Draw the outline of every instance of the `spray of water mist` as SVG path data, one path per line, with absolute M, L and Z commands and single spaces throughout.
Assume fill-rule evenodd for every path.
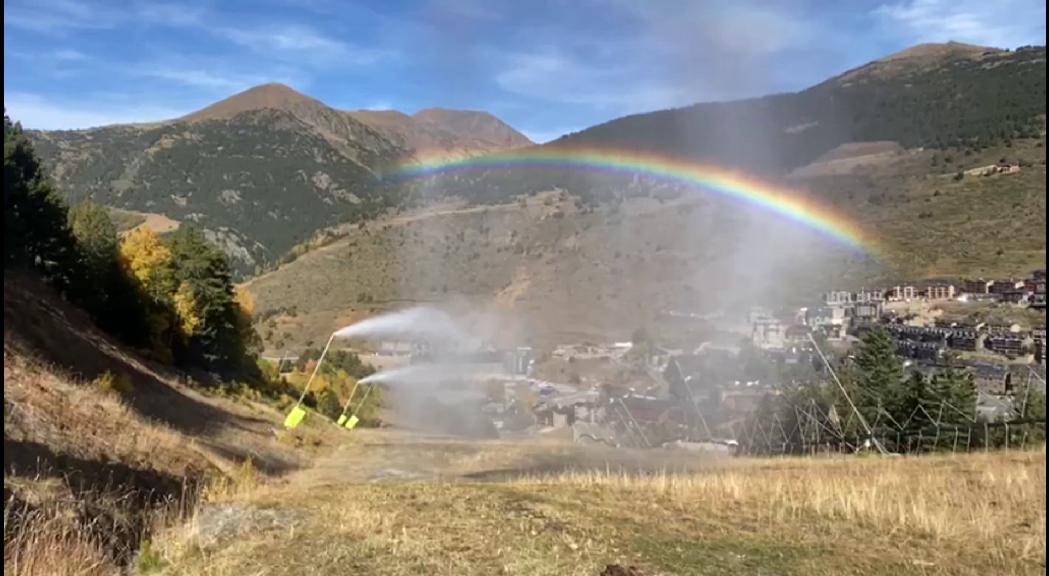
M 422 341 L 430 345 L 428 362 L 382 371 L 360 380 L 361 385 L 380 385 L 385 389 L 389 407 L 409 426 L 426 431 L 470 435 L 488 435 L 495 429 L 479 410 L 485 396 L 483 384 L 491 378 L 505 375 L 500 365 L 463 361 L 463 356 L 480 350 L 483 342 L 491 338 L 499 324 L 498 320 L 482 313 L 452 314 L 440 309 L 429 307 L 416 307 L 375 317 L 341 329 L 334 334 L 338 338 L 383 339 Z

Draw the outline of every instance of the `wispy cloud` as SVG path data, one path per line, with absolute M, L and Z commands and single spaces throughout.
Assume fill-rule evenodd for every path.
M 64 34 L 77 30 L 89 30 L 110 29 L 126 24 L 170 26 L 188 26 L 200 23 L 205 13 L 203 8 L 190 5 L 149 2 L 132 2 L 113 4 L 102 2 L 86 2 L 82 0 L 13 0 L 4 4 L 4 25 L 46 34 Z
M 158 105 L 97 102 L 83 99 L 69 100 L 55 100 L 36 93 L 4 93 L 5 107 L 9 116 L 30 129 L 78 129 L 110 125 L 163 120 L 181 116 L 185 111 Z
M 755 2 L 751 0 L 741 0 L 729 3 L 714 4 L 689 0 L 666 0 L 661 2 L 626 0 L 614 0 L 613 4 L 635 15 L 650 33 L 648 38 L 651 43 L 671 52 L 688 52 L 697 48 L 715 50 L 724 55 L 744 56 L 775 53 L 798 47 L 811 41 L 820 32 L 813 25 L 813 20 L 805 18 L 800 10 L 785 3 Z
M 993 2 L 978 0 L 906 0 L 881 5 L 872 13 L 891 25 L 899 27 L 911 40 L 919 42 L 933 42 L 956 41 L 1003 48 L 1011 48 L 1024 44 L 1045 44 L 1046 5 L 1044 1 L 1040 3 L 1022 0 L 1000 0 Z
M 336 63 L 354 65 L 368 65 L 393 55 L 386 51 L 357 47 L 331 37 L 311 27 L 302 25 L 263 26 L 255 29 L 233 28 L 221 28 L 215 30 L 219 35 L 233 43 L 270 57 L 309 64 L 328 63 Z
M 190 69 L 158 67 L 147 67 L 139 70 L 139 74 L 143 76 L 172 81 L 182 85 L 205 89 L 214 89 L 226 91 L 242 90 L 252 86 L 275 80 L 274 78 L 258 76 L 246 76 L 214 73 L 201 69 Z
M 504 90 L 511 93 L 541 100 L 618 109 L 643 110 L 677 105 L 683 102 L 685 95 L 674 87 L 646 82 L 636 74 L 636 70 L 602 66 L 595 63 L 588 63 L 552 48 L 548 48 L 538 52 L 509 54 L 503 56 L 504 68 L 495 75 L 495 81 Z
M 119 12 L 104 6 L 97 6 L 93 9 L 89 4 L 74 0 L 41 0 L 32 2 L 4 2 L 4 25 L 38 32 L 51 33 L 63 32 L 72 29 L 102 29 L 111 27 L 123 19 Z
M 60 49 L 52 52 L 51 56 L 54 60 L 68 62 L 81 62 L 90 59 L 85 54 L 77 50 L 71 49 Z

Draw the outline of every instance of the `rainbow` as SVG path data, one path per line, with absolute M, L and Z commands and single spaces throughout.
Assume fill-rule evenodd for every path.
M 422 178 L 457 172 L 515 168 L 572 169 L 643 176 L 682 184 L 752 205 L 789 219 L 853 249 L 869 253 L 876 252 L 875 243 L 860 227 L 847 218 L 791 189 L 774 185 L 732 170 L 668 155 L 604 148 L 538 147 L 474 157 L 453 157 L 434 155 L 423 155 L 395 167 L 388 175 L 406 179 Z

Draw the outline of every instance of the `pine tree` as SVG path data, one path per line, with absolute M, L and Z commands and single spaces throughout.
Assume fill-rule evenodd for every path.
M 183 312 L 192 314 L 192 318 L 187 317 L 182 320 L 183 328 L 193 326 L 192 334 L 186 334 L 186 362 L 201 362 L 210 368 L 222 371 L 229 371 L 242 367 L 246 349 L 240 325 L 240 308 L 235 298 L 231 271 L 225 254 L 209 243 L 197 228 L 184 226 L 172 235 L 168 243 L 175 266 L 174 273 Z
M 942 404 L 945 423 L 967 424 L 971 422 L 976 413 L 977 393 L 974 378 L 970 372 L 956 370 L 953 366 L 948 365 L 934 376 L 932 386 L 935 394 Z
M 12 124 L 5 112 L 4 123 L 4 266 L 34 269 L 47 281 L 65 294 L 82 280 L 77 247 L 68 223 L 68 210 L 46 174 L 29 141 L 18 124 Z
M 859 346 L 853 363 L 852 384 L 857 390 L 855 402 L 869 423 L 877 422 L 884 411 L 899 422 L 902 413 L 906 410 L 906 397 L 903 384 L 904 374 L 902 363 L 896 355 L 894 343 L 888 333 L 880 328 L 875 328 L 866 335 Z

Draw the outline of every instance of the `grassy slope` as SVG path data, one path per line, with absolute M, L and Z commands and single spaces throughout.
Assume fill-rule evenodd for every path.
M 417 218 L 396 218 L 349 231 L 348 236 L 249 283 L 262 311 L 296 309 L 295 316 L 279 314 L 261 327 L 270 349 L 296 348 L 348 322 L 386 308 L 413 302 L 446 302 L 463 297 L 516 313 L 530 322 L 527 332 L 546 340 L 625 337 L 638 325 L 657 324 L 656 313 L 668 309 L 699 311 L 730 302 L 802 302 L 831 287 L 852 288 L 939 277 L 1021 277 L 1045 265 L 1045 149 L 1040 141 L 1026 140 L 968 155 L 954 151 L 950 165 L 938 151 L 911 151 L 887 162 L 859 167 L 850 175 L 799 179 L 790 182 L 851 217 L 885 246 L 877 261 L 849 256 L 823 241 L 793 244 L 776 240 L 791 237 L 778 219 L 746 214 L 738 206 L 691 194 L 663 203 L 650 199 L 630 199 L 619 209 L 579 210 L 553 193 L 516 203 L 460 210 L 434 210 Z M 953 179 L 957 170 L 995 163 L 1002 157 L 1031 163 L 1020 174 Z
M 153 512 L 177 502 L 192 502 L 198 487 L 236 472 L 248 458 L 265 472 L 279 474 L 300 466 L 307 458 L 277 441 L 272 432 L 279 427 L 280 416 L 267 407 L 206 396 L 179 383 L 187 376 L 149 362 L 96 331 L 85 314 L 59 300 L 48 287 L 26 277 L 6 272 L 4 280 L 4 400 L 5 572 L 23 576 L 88 576 L 117 573 L 116 565 L 127 561 L 154 522 Z M 126 391 L 103 391 L 93 380 L 108 371 L 127 383 Z
M 805 183 L 877 235 L 885 244 L 887 259 L 898 276 L 913 279 L 947 277 L 1024 277 L 1032 270 L 1045 268 L 1046 209 L 1046 173 L 1044 140 L 1018 140 L 1011 146 L 997 146 L 969 155 L 957 151 L 945 153 L 928 151 L 909 154 L 890 164 L 858 169 L 852 177 L 809 180 Z M 954 179 L 958 171 L 997 163 L 1002 158 L 1030 163 L 1021 173 L 988 177 L 968 176 L 959 181 Z
M 264 573 L 272 575 L 350 572 L 373 575 L 444 574 L 596 575 L 609 564 L 638 566 L 643 574 L 924 575 L 1044 574 L 1045 564 L 1045 452 L 890 460 L 795 460 L 744 463 L 736 467 L 680 476 L 626 477 L 596 473 L 525 479 L 502 484 L 430 483 L 331 484 L 299 490 L 293 485 L 238 498 L 236 505 L 290 520 L 251 534 L 200 547 L 195 526 L 173 530 L 160 540 L 162 574 L 226 575 Z

